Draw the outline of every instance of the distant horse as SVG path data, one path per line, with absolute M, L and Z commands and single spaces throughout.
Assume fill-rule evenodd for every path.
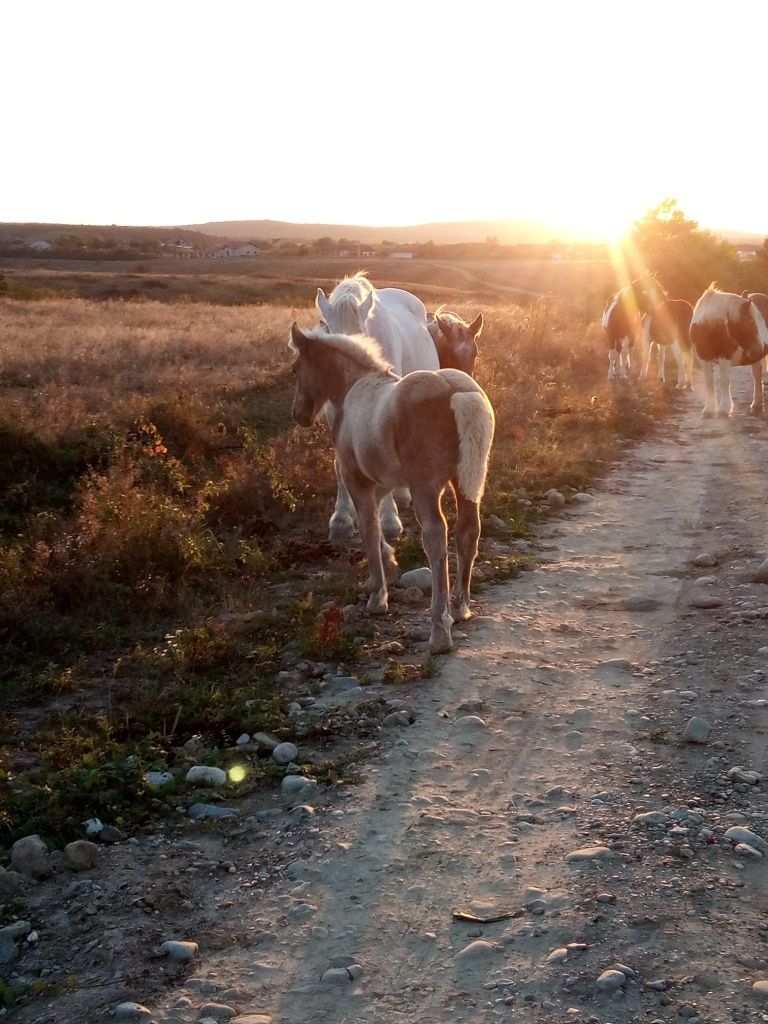
M 376 289 L 364 273 L 360 272 L 338 283 L 328 298 L 321 288 L 317 290 L 316 307 L 330 334 L 364 335 L 372 338 L 380 344 L 383 357 L 398 374 L 406 374 L 414 370 L 436 369 L 440 366 L 434 343 L 427 328 L 426 308 L 418 298 L 407 291 L 392 288 Z M 337 484 L 337 499 L 329 527 L 330 539 L 333 544 L 341 546 L 352 538 L 354 531 L 354 508 L 336 462 Z M 394 540 L 400 536 L 403 529 L 393 495 L 387 492 L 383 497 L 381 515 L 382 528 L 387 539 Z M 332 412 L 328 418 L 333 433 Z
M 653 351 L 656 350 L 658 380 L 665 383 L 666 352 L 671 351 L 676 359 L 678 370 L 676 389 L 692 389 L 693 354 L 690 341 L 690 327 L 693 308 L 687 301 L 664 299 L 660 304 L 642 317 L 642 333 L 643 365 L 638 379 L 644 380 L 647 376 Z
M 694 309 L 691 327 L 691 343 L 701 363 L 704 376 L 706 398 L 702 416 L 707 417 L 732 415 L 733 407 L 730 386 L 731 368 L 735 366 L 759 366 L 754 383 L 760 382 L 760 406 L 762 401 L 759 365 L 764 357 L 768 356 L 768 316 L 760 295 L 757 302 L 738 294 L 722 292 L 711 285 L 699 299 Z M 716 388 L 714 370 L 716 362 L 719 370 L 718 388 Z M 750 412 L 759 412 L 756 394 Z
M 331 406 L 338 471 L 354 502 L 369 569 L 367 608 L 373 614 L 384 614 L 388 607 L 387 582 L 397 578 L 398 568 L 393 549 L 382 536 L 379 512 L 381 497 L 396 487 L 410 487 L 414 508 L 422 528 L 422 542 L 432 570 L 431 632 L 429 649 L 436 654 L 452 649 L 451 623 L 469 617 L 470 583 L 480 532 L 479 504 L 484 488 L 494 428 L 494 414 L 486 394 L 472 378 L 457 370 L 417 371 L 400 378 L 382 356 L 379 346 L 369 338 L 325 333 L 321 326 L 304 333 L 294 322 L 289 345 L 297 357 L 292 370 L 297 380 L 292 415 L 300 426 L 310 426 L 327 403 Z M 442 494 L 450 482 L 455 490 L 457 513 L 455 536 L 457 555 L 457 580 L 449 603 L 447 528 L 441 505 Z
M 461 370 L 473 377 L 478 351 L 477 340 L 483 328 L 483 315 L 479 312 L 469 325 L 459 315 L 440 307 L 433 314 L 429 312 L 427 326 L 436 348 L 441 368 L 453 368 Z
M 628 379 L 631 372 L 631 359 L 630 352 L 635 340 L 641 333 L 641 314 L 652 312 L 666 297 L 653 275 L 646 273 L 615 293 L 608 301 L 602 319 L 602 326 L 606 333 L 609 345 L 609 363 L 608 380 L 621 379 Z

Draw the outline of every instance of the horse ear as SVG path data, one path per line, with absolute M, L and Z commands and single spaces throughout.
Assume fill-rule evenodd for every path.
M 306 335 L 302 331 L 296 322 L 294 321 L 291 327 L 291 338 L 290 347 L 294 349 L 297 353 L 303 352 L 311 339 Z
M 747 290 L 743 290 L 741 294 L 741 298 L 744 300 L 749 298 L 749 294 Z
M 358 308 L 361 325 L 364 325 L 371 311 L 374 297 L 373 291 L 370 291 Z
M 470 324 L 469 329 L 473 336 L 476 338 L 481 334 L 484 324 L 482 312 L 480 312 Z
M 451 324 L 440 316 L 438 314 L 435 318 L 438 325 L 445 338 L 450 341 L 452 334 Z
M 321 288 L 318 288 L 316 296 L 316 306 L 322 318 L 327 321 L 331 311 L 330 303 L 324 292 Z

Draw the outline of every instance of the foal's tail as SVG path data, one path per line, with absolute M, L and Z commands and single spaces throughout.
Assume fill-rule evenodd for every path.
M 457 471 L 457 480 L 459 488 L 464 497 L 478 504 L 484 491 L 489 455 L 494 432 L 495 420 L 493 409 L 489 400 L 482 390 L 453 393 L 450 403 L 456 421 L 459 445 L 459 455 Z

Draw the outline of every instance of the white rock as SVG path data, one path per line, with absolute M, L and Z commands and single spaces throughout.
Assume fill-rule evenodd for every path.
M 146 1007 L 140 1004 L 133 1002 L 125 1002 L 118 1005 L 115 1010 L 115 1015 L 116 1021 L 120 1024 L 137 1024 L 139 1022 L 152 1020 L 152 1012 Z
M 487 729 L 486 722 L 481 717 L 474 715 L 466 715 L 458 718 L 453 723 L 455 727 L 470 730 L 480 730 Z
M 745 843 L 738 843 L 735 848 L 735 853 L 738 855 L 748 859 L 757 860 L 763 859 L 763 854 L 753 847 Z
M 755 785 L 763 780 L 763 775 L 757 771 L 745 769 L 740 766 L 735 766 L 728 771 L 727 776 L 731 781 Z
M 169 940 L 162 943 L 160 948 L 162 953 L 168 956 L 171 960 L 181 963 L 188 962 L 194 958 L 200 949 L 197 942 Z
M 499 951 L 498 947 L 489 941 L 479 939 L 470 943 L 466 946 L 457 954 L 456 959 L 461 962 L 473 961 L 487 958 L 498 953 Z
M 586 504 L 594 502 L 594 496 L 588 493 L 584 492 L 578 492 L 573 495 L 572 500 L 573 502 L 581 504 Z
M 735 844 L 743 843 L 750 846 L 764 854 L 768 852 L 768 842 L 760 836 L 751 830 L 745 827 L 736 825 L 729 828 L 724 834 L 724 838 Z
M 648 827 L 652 827 L 666 824 L 667 820 L 667 816 L 663 812 L 655 811 L 636 814 L 633 819 L 633 823 Z
M 186 781 L 191 784 L 198 785 L 212 785 L 217 786 L 224 785 L 227 780 L 227 773 L 223 769 L 213 766 L 196 765 L 190 768 L 186 774 Z
M 412 587 L 416 587 L 425 592 L 430 592 L 432 587 L 432 570 L 428 567 L 422 567 L 404 572 L 398 579 L 398 586 L 407 589 Z
M 552 950 L 546 958 L 546 963 L 561 963 L 568 959 L 568 950 L 565 946 Z
M 147 786 L 152 789 L 160 789 L 174 781 L 174 777 L 170 772 L 160 771 L 146 771 L 143 776 L 144 781 Z
M 617 970 L 605 970 L 597 979 L 597 989 L 602 992 L 613 992 L 624 986 L 627 980 L 627 976 L 624 972 Z
M 215 1021 L 224 1020 L 228 1020 L 237 1016 L 237 1012 L 233 1007 L 221 1003 L 212 1002 L 201 1005 L 199 1012 L 199 1017 L 203 1019 L 207 1018 Z
M 249 733 L 243 733 L 236 739 L 236 745 L 243 746 L 250 743 L 251 738 Z
M 618 856 L 616 852 L 605 846 L 594 846 L 590 847 L 584 847 L 571 852 L 565 857 L 566 863 L 584 863 L 614 859 Z
M 277 764 L 286 765 L 297 760 L 299 752 L 297 747 L 293 743 L 285 742 L 277 745 L 272 752 L 272 758 Z
M 768 997 L 768 980 L 758 980 L 752 984 L 752 991 L 757 995 L 762 998 Z
M 281 792 L 287 796 L 295 796 L 307 794 L 317 786 L 317 781 L 298 775 L 286 775 L 281 782 Z

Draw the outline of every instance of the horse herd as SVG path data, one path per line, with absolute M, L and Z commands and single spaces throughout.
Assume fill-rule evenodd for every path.
M 731 414 L 733 410 L 731 391 L 731 369 L 736 366 L 751 366 L 754 386 L 750 411 L 754 416 L 763 412 L 762 364 L 768 353 L 768 295 L 761 293 L 727 293 L 710 286 L 693 307 L 686 300 L 670 299 L 653 274 L 644 274 L 614 294 L 608 302 L 602 320 L 609 347 L 608 380 L 629 379 L 631 371 L 631 350 L 634 343 L 639 342 L 642 364 L 638 379 L 647 378 L 652 352 L 657 352 L 658 378 L 664 382 L 666 353 L 672 351 L 678 366 L 677 388 L 691 388 L 694 352 L 701 364 L 705 388 L 705 403 L 702 415 L 708 417 Z
M 430 651 L 438 654 L 452 649 L 451 624 L 469 617 L 470 583 L 480 532 L 479 503 L 483 493 L 495 424 L 492 403 L 473 377 L 483 319 L 481 312 L 470 324 L 442 307 L 430 315 L 417 297 L 399 288 L 376 289 L 362 272 L 341 281 L 328 296 L 319 288 L 315 304 L 321 321 L 308 331 L 293 323 L 289 345 L 295 357 L 293 418 L 307 428 L 323 413 L 329 425 L 335 452 L 337 498 L 328 531 L 335 546 L 347 546 L 357 525 L 368 562 L 367 607 L 371 614 L 384 614 L 388 607 L 388 586 L 400 573 L 392 546 L 403 530 L 398 510 L 412 500 L 432 574 Z M 632 345 L 638 341 L 642 351 L 641 380 L 647 376 L 652 352 L 656 350 L 659 378 L 664 381 L 666 353 L 672 351 L 678 366 L 677 388 L 691 388 L 694 352 L 702 366 L 706 396 L 703 416 L 731 413 L 730 371 L 733 366 L 752 365 L 755 383 L 751 412 L 762 411 L 761 363 L 768 354 L 768 295 L 733 294 L 709 287 L 693 308 L 684 300 L 670 299 L 654 276 L 646 273 L 610 298 L 602 319 L 609 346 L 609 380 L 630 378 Z M 446 521 L 442 511 L 442 496 L 449 483 L 455 492 L 457 577 L 449 594 Z M 719 390 L 715 392 L 714 367 L 719 368 Z

